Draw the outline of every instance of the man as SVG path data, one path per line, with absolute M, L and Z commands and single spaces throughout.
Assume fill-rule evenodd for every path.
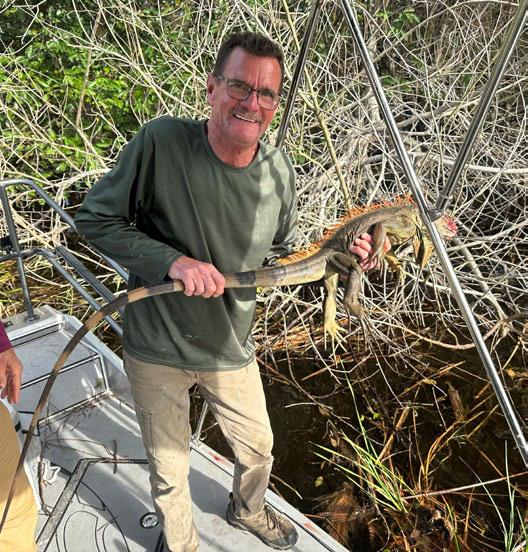
M 130 289 L 172 278 L 184 282 L 185 293 L 153 297 L 130 305 L 126 308 L 123 340 L 125 368 L 128 375 L 149 463 L 153 501 L 163 526 L 167 547 L 172 552 L 190 552 L 198 549 L 198 536 L 192 518 L 188 481 L 189 437 L 189 388 L 198 384 L 236 456 L 233 489 L 226 516 L 230 524 L 250 532 L 274 549 L 291 549 L 298 536 L 292 524 L 267 506 L 264 499 L 272 464 L 272 436 L 251 331 L 255 309 L 255 289 L 225 290 L 222 273 L 253 269 L 291 251 L 296 227 L 295 173 L 285 153 L 260 141 L 278 108 L 283 78 L 283 59 L 280 47 L 263 36 L 253 33 L 237 33 L 227 38 L 220 49 L 213 73 L 207 77 L 207 96 L 212 116 L 206 121 L 193 121 L 164 117 L 148 122 L 123 150 L 114 169 L 94 185 L 77 214 L 76 223 L 81 234 L 97 248 L 130 269 Z M 369 236 L 352 248 L 361 258 L 369 257 Z M 364 269 L 372 265 L 366 258 Z
M 16 483 L 16 491 L 12 500 L 7 518 L 0 534 L 0 551 L 36 552 L 36 546 L 34 538 L 37 521 L 37 510 L 32 490 L 24 471 L 22 471 Z M 0 401 L 0 520 L 2 518 L 18 461 L 19 455 L 19 446 L 10 413 Z M 20 390 L 22 366 L 13 349 L 3 326 L 0 322 L 0 398 L 8 400 L 10 404 L 18 402 L 20 395 Z

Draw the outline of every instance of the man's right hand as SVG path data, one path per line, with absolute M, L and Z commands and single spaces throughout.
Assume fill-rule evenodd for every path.
M 204 298 L 217 297 L 223 294 L 224 290 L 225 280 L 221 273 L 211 264 L 198 261 L 186 256 L 180 256 L 171 266 L 168 273 L 169 277 L 174 280 L 181 280 L 184 285 L 184 293 L 188 296 L 203 296 Z

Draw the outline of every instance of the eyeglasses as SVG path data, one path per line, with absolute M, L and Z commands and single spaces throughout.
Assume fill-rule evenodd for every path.
M 256 92 L 259 106 L 264 109 L 271 110 L 275 109 L 278 105 L 280 101 L 280 95 L 270 90 L 264 89 L 254 89 L 245 83 L 235 79 L 227 79 L 222 75 L 215 75 L 215 77 L 226 82 L 227 94 L 232 98 L 240 101 L 244 101 L 250 96 L 252 92 Z

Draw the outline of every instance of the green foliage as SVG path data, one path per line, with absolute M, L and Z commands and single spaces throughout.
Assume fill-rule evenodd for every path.
M 396 12 L 388 9 L 384 10 L 378 10 L 375 15 L 380 19 L 388 26 L 390 35 L 397 39 L 403 38 L 407 32 L 413 28 L 417 24 L 421 22 L 413 7 L 407 6 L 402 11 Z
M 504 552 L 520 552 L 520 547 L 523 546 L 525 552 L 528 550 L 528 526 L 521 511 L 517 505 L 515 500 L 516 488 L 510 481 L 508 464 L 508 454 L 506 446 L 505 451 L 506 483 L 507 483 L 507 493 L 509 509 L 508 515 L 503 515 L 495 500 L 494 496 L 489 492 L 488 488 L 484 485 L 484 489 L 497 513 L 500 526 L 503 536 Z
M 378 458 L 370 442 L 366 446 L 362 446 L 346 436 L 341 436 L 356 454 L 356 458 L 351 458 L 334 450 L 319 445 L 320 449 L 332 455 L 331 457 L 318 453 L 314 453 L 319 457 L 333 464 L 355 485 L 364 492 L 369 495 L 373 503 L 395 512 L 406 513 L 408 508 L 406 503 L 401 497 L 403 489 L 409 490 L 403 479 L 396 471 L 386 467 Z
M 396 88 L 402 92 L 411 92 L 412 88 L 407 78 L 401 77 L 388 75 L 384 75 L 381 77 L 381 81 L 388 94 L 390 93 L 390 88 Z
M 353 388 L 347 377 L 348 386 L 354 406 L 358 423 L 362 444 L 358 440 L 349 438 L 346 434 L 341 433 L 340 437 L 349 449 L 354 452 L 354 456 L 349 456 L 327 447 L 316 445 L 330 456 L 316 452 L 316 455 L 333 464 L 350 481 L 359 489 L 369 496 L 373 504 L 386 509 L 404 514 L 408 512 L 408 505 L 402 498 L 404 491 L 411 493 L 411 489 L 400 474 L 396 470 L 386 466 L 379 458 L 379 453 L 369 436 L 363 423 L 365 417 L 359 413 Z M 374 414 L 373 419 L 379 417 Z
M 98 17 L 98 2 L 83 2 L 82 9 L 73 1 L 64 0 L 45 4 L 33 16 L 11 9 L 0 13 L 0 28 L 4 31 L 5 51 L 0 57 L 0 100 L 6 105 L 8 117 L 0 119 L 0 132 L 4 139 L 16 144 L 10 161 L 16 172 L 28 174 L 28 169 L 37 170 L 40 178 L 51 180 L 104 166 L 103 159 L 113 145 L 121 145 L 144 121 L 158 115 L 161 95 L 178 95 L 192 77 L 189 71 L 175 72 L 171 64 L 170 53 L 159 47 L 157 37 L 163 32 L 168 43 L 177 44 L 184 51 L 190 47 L 181 40 L 192 20 L 184 3 L 162 2 L 161 20 L 158 7 L 149 2 L 137 2 L 134 22 L 140 51 L 130 56 L 130 22 L 125 18 Z M 186 90 L 186 94 L 192 102 L 191 90 Z

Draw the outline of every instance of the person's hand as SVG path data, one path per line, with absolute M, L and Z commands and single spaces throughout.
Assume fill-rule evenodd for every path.
M 221 273 L 211 264 L 199 261 L 186 256 L 180 256 L 171 266 L 168 273 L 169 277 L 174 280 L 181 280 L 184 285 L 184 291 L 185 295 L 190 296 L 194 295 L 206 298 L 217 297 L 223 294 L 224 290 L 225 280 Z
M 3 398 L 7 397 L 8 401 L 12 404 L 18 402 L 20 397 L 20 390 L 22 369 L 22 365 L 12 347 L 0 353 L 0 397 Z
M 360 261 L 359 263 L 362 270 L 366 272 L 367 271 L 378 266 L 380 256 L 376 255 L 373 259 L 371 256 L 372 252 L 372 237 L 369 233 L 364 233 L 359 237 L 355 238 L 353 245 L 350 246 L 350 251 L 359 257 Z M 383 254 L 384 254 L 391 249 L 391 245 L 388 239 L 386 238 L 382 247 Z

